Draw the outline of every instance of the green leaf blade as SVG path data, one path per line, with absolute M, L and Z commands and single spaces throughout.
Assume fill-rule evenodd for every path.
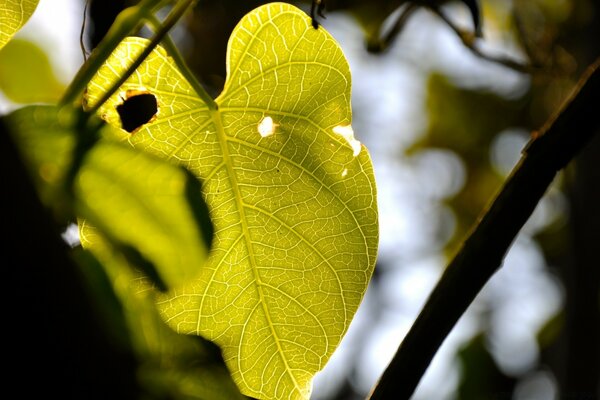
M 54 211 L 54 216 L 64 224 L 71 221 L 74 214 L 95 226 L 117 248 L 132 247 L 153 264 L 167 287 L 177 287 L 198 275 L 207 257 L 213 226 L 207 226 L 208 212 L 200 194 L 201 186 L 197 178 L 183 168 L 122 143 L 102 138 L 86 151 L 71 189 L 67 180 L 76 155 L 78 138 L 90 133 L 77 128 L 77 115 L 74 109 L 51 106 L 28 106 L 20 109 L 5 117 L 39 192 L 41 200 Z M 114 127 L 104 125 L 98 132 L 100 136 L 116 136 Z
M 5 0 L 0 7 L 0 49 L 9 42 L 14 35 L 29 19 L 34 12 L 40 0 Z
M 78 201 L 77 206 L 79 215 L 100 226 L 102 233 L 120 245 L 132 246 L 154 265 L 166 287 L 178 287 L 198 275 L 207 257 L 209 245 L 206 236 L 211 232 L 202 231 L 197 218 L 199 213 L 194 210 L 202 201 L 199 182 L 182 169 L 155 157 L 119 143 L 105 141 L 90 150 L 74 188 Z M 190 184 L 198 195 L 190 200 L 187 188 Z
M 281 2 L 258 8 L 243 18 L 230 39 L 228 54 L 228 77 L 223 93 L 216 99 L 218 110 L 198 105 L 199 99 L 190 100 L 188 108 L 160 110 L 156 119 L 132 135 L 122 135 L 135 146 L 183 164 L 202 180 L 204 196 L 215 225 L 215 236 L 209 258 L 198 279 L 160 299 L 159 307 L 166 321 L 179 332 L 201 335 L 217 343 L 236 382 L 244 394 L 261 399 L 308 399 L 313 376 L 322 369 L 343 337 L 365 293 L 375 263 L 378 240 L 376 193 L 373 169 L 367 149 L 354 139 L 351 128 L 350 71 L 341 49 L 327 31 L 313 29 L 309 18 L 299 9 Z M 161 74 L 173 75 L 174 62 L 157 57 L 162 50 L 153 53 L 141 67 L 155 74 L 147 77 L 139 70 L 123 87 L 156 93 L 159 104 L 170 103 L 163 98 L 177 97 L 183 83 L 164 80 Z M 100 77 L 88 93 L 88 100 L 94 102 L 126 66 L 114 68 L 125 59 L 130 62 L 145 44 L 139 39 L 130 39 L 123 45 L 130 47 L 125 56 L 108 61 L 113 74 Z M 99 110 L 109 121 L 119 124 L 114 108 L 121 100 L 115 96 Z

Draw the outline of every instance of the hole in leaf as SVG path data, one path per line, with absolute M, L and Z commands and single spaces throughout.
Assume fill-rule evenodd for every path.
M 134 132 L 143 125 L 153 120 L 158 110 L 158 105 L 156 96 L 146 91 L 142 91 L 128 90 L 123 103 L 118 105 L 116 109 L 120 117 L 122 128 L 128 132 L 132 133 Z
M 270 136 L 274 134 L 276 129 L 279 125 L 274 123 L 273 119 L 269 116 L 265 116 L 261 121 L 258 126 L 258 131 L 262 138 Z

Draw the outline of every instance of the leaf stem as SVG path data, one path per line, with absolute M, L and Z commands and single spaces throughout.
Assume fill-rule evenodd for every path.
M 498 64 L 518 72 L 530 74 L 539 71 L 540 67 L 534 65 L 521 63 L 514 59 L 503 56 L 494 56 L 483 52 L 476 46 L 476 42 L 479 38 L 477 34 L 463 30 L 454 24 L 438 6 L 430 5 L 426 7 L 438 16 L 458 37 L 466 48 L 472 52 L 476 56 L 484 60 Z
M 133 32 L 140 28 L 145 16 L 151 14 L 152 10 L 161 2 L 158 0 L 143 0 L 140 4 L 128 8 L 122 11 L 117 17 L 106 35 L 100 44 L 93 52 L 76 75 L 68 87 L 59 103 L 62 106 L 76 102 L 84 91 L 88 83 L 122 40 Z
M 507 251 L 522 227 L 528 219 L 557 173 L 568 164 L 599 130 L 600 126 L 596 108 L 600 101 L 600 57 L 588 69 L 577 85 L 576 89 L 557 114 L 544 125 L 525 149 L 522 157 L 503 187 L 443 274 L 416 320 L 371 394 L 370 400 L 392 399 L 396 400 L 409 399 L 439 347 L 482 288 L 499 268 Z
M 206 103 L 209 109 L 215 110 L 219 107 L 212 97 L 208 93 L 196 77 L 194 73 L 190 70 L 181 54 L 169 35 L 167 35 L 162 39 L 162 44 L 173 59 L 180 71 L 195 91 L 198 96 Z M 154 28 L 156 30 L 160 29 L 161 23 L 154 15 L 149 15 L 148 21 Z

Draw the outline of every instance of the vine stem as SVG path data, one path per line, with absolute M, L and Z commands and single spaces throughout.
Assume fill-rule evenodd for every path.
M 197 0 L 188 0 L 178 1 L 162 24 L 154 15 L 155 11 L 173 0 L 143 0 L 139 5 L 130 7 L 124 10 L 119 14 L 105 38 L 79 71 L 65 92 L 59 104 L 63 106 L 77 101 L 89 82 L 123 39 L 139 29 L 143 23 L 150 22 L 153 26 L 155 33 L 146 49 L 138 56 L 132 65 L 120 78 L 88 112 L 93 113 L 118 89 L 161 41 L 165 46 L 185 77 L 190 83 L 201 98 L 208 104 L 209 108 L 216 108 L 216 104 L 188 68 L 173 42 L 169 38 L 167 33 L 183 15 Z
M 155 33 L 148 44 L 135 60 L 111 87 L 103 95 L 94 105 L 87 110 L 90 114 L 94 114 L 125 82 L 135 71 L 166 36 L 171 28 L 176 24 L 183 15 L 197 0 L 180 0 L 176 4 Z M 144 14 L 144 19 L 151 16 L 149 14 Z
M 140 4 L 128 8 L 122 11 L 117 17 L 106 35 L 100 44 L 93 52 L 77 73 L 60 100 L 59 105 L 63 106 L 77 102 L 84 91 L 88 83 L 122 40 L 133 32 L 139 29 L 146 15 L 151 14 L 152 10 L 158 6 L 161 2 L 160 0 L 143 0 Z
M 600 129 L 600 119 L 597 114 L 597 108 L 600 103 L 600 57 L 586 70 L 572 94 L 557 113 L 553 115 L 543 127 L 532 135 L 532 139 L 526 147 L 520 160 L 496 197 L 474 228 L 444 272 L 399 348 L 370 395 L 370 400 L 392 399 L 397 400 L 409 399 L 437 351 L 458 320 L 466 310 L 486 283 L 500 267 L 506 253 L 522 227 L 528 219 L 558 172 L 569 163 Z
M 463 30 L 455 25 L 438 6 L 427 6 L 427 8 L 437 15 L 458 37 L 466 48 L 474 54 L 484 60 L 499 64 L 521 73 L 528 73 L 541 72 L 539 67 L 532 65 L 520 63 L 519 61 L 505 56 L 495 56 L 484 53 L 476 46 L 476 40 L 480 38 L 475 34 Z
M 208 93 L 203 86 L 198 80 L 194 74 L 189 68 L 178 49 L 170 37 L 167 35 L 162 39 L 162 44 L 175 63 L 186 80 L 187 80 L 198 95 L 207 105 L 211 109 L 215 110 L 219 107 L 212 97 Z M 161 23 L 154 15 L 148 17 L 148 21 L 157 32 L 160 29 Z

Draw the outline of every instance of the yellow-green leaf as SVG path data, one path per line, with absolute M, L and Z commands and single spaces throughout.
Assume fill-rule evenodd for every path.
M 3 0 L 0 6 L 0 50 L 29 19 L 35 10 L 40 0 Z
M 90 282 L 105 313 L 122 313 L 125 321 L 130 344 L 140 359 L 140 366 L 137 372 L 140 383 L 153 398 L 224 400 L 244 400 L 218 353 L 213 349 L 214 345 L 190 336 L 178 334 L 168 327 L 160 316 L 154 304 L 153 294 L 148 285 L 147 279 L 143 279 L 131 267 L 123 256 L 103 237 L 99 230 L 82 221 L 80 225 L 81 240 L 85 247 L 90 242 L 98 261 L 102 263 L 102 267 L 96 266 L 88 260 L 81 260 L 85 253 L 75 253 L 80 261 L 87 261 L 82 271 Z M 106 292 L 114 291 L 118 305 L 111 304 Z M 112 282 L 112 289 L 103 288 L 103 278 Z M 119 325 L 110 327 L 117 331 Z
M 85 166 L 80 173 L 75 185 L 80 216 L 88 218 L 92 223 L 101 222 L 103 234 L 134 248 L 154 265 L 162 283 L 167 287 L 177 287 L 199 275 L 208 252 L 208 240 L 203 237 L 211 234 L 212 226 L 202 219 L 203 203 L 200 193 L 200 184 L 184 170 L 130 147 L 107 141 L 98 144 L 87 154 Z M 202 232 L 199 228 L 210 226 Z
M 73 183 L 73 194 L 69 195 L 68 177 L 74 160 L 80 157 L 76 153 L 78 138 L 84 137 L 85 133 L 76 127 L 76 115 L 68 108 L 62 109 L 52 106 L 33 106 L 20 109 L 7 116 L 7 122 L 26 161 L 43 202 L 54 210 L 56 215 L 64 218 L 73 213 L 99 228 L 101 233 L 119 248 L 134 248 L 142 258 L 158 270 L 157 276 L 166 287 L 176 287 L 199 274 L 207 257 L 212 231 L 207 211 L 200 194 L 201 189 L 198 180 L 183 168 L 133 148 L 127 144 L 108 140 L 100 140 L 86 152 Z M 104 126 L 100 133 L 104 136 L 111 136 L 112 127 Z
M 98 111 L 105 119 L 118 126 L 122 124 L 116 108 L 135 93 L 150 93 L 156 97 L 159 110 L 153 119 L 131 134 L 121 130 L 121 137 L 137 147 L 186 166 L 201 179 L 215 229 L 213 248 L 199 278 L 160 299 L 159 307 L 166 321 L 179 332 L 201 335 L 217 343 L 242 393 L 260 399 L 308 399 L 313 375 L 323 368 L 343 337 L 365 293 L 376 260 L 378 237 L 376 191 L 372 165 L 367 149 L 354 137 L 351 125 L 351 78 L 348 64 L 337 42 L 322 28 L 315 30 L 305 12 L 285 3 L 272 3 L 254 10 L 242 19 L 230 37 L 227 56 L 228 79 L 215 107 L 204 103 L 161 48 L 154 51 L 117 93 Z M 142 38 L 130 38 L 123 42 L 88 86 L 87 105 L 93 106 L 148 43 Z
M 0 89 L 6 97 L 14 102 L 23 104 L 34 103 L 53 103 L 58 101 L 65 87 L 56 77 L 46 53 L 34 43 L 28 40 L 15 38 L 0 50 Z

